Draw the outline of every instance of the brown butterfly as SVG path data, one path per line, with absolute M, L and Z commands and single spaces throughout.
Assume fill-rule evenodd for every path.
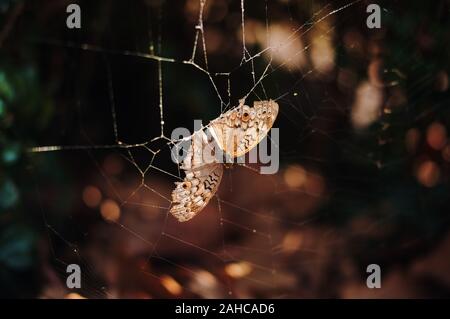
M 218 145 L 220 149 L 232 158 L 242 156 L 258 145 L 271 129 L 278 114 L 279 106 L 274 100 L 254 102 L 253 108 L 240 102 L 240 105 L 222 114 L 207 126 L 212 138 L 208 138 L 204 131 L 200 130 L 196 132 L 189 138 L 190 148 L 180 167 L 184 170 L 186 175 L 183 182 L 176 182 L 176 187 L 172 194 L 173 205 L 169 211 L 181 222 L 188 221 L 198 214 L 208 203 L 217 190 L 222 178 L 224 165 L 211 157 L 205 160 L 205 154 L 213 155 L 214 142 Z

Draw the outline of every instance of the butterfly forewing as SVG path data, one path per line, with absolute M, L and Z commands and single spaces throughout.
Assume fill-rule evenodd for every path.
M 254 102 L 254 106 L 250 107 L 246 105 L 241 105 L 223 114 L 218 118 L 212 121 L 210 125 L 210 132 L 219 146 L 225 153 L 234 158 L 241 156 L 247 153 L 256 146 L 267 134 L 272 127 L 278 113 L 278 105 L 274 100 Z

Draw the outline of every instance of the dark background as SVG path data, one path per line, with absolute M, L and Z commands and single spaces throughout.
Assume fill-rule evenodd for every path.
M 247 101 L 279 97 L 280 113 L 274 127 L 280 128 L 280 172 L 270 177 L 239 166 L 226 170 L 219 193 L 220 205 L 215 199 L 191 222 L 181 224 L 167 214 L 171 190 L 180 173 L 171 159 L 166 139 L 152 140 L 160 135 L 158 62 L 135 54 L 151 52 L 177 62 L 161 62 L 165 136 L 180 125 L 192 130 L 194 118 L 206 123 L 220 115 L 221 105 L 207 74 L 211 76 L 225 102 L 232 106 L 253 87 L 251 62 L 242 63 L 241 18 L 240 1 L 208 1 L 203 14 L 208 63 L 204 62 L 200 38 L 194 62 L 209 74 L 183 62 L 191 58 L 199 9 L 199 1 L 79 1 L 82 13 L 82 30 L 70 30 L 65 27 L 67 1 L 0 1 L 0 297 L 62 298 L 69 297 L 106 298 L 232 297 L 343 298 L 372 297 L 448 297 L 450 293 L 449 176 L 450 146 L 447 142 L 449 121 L 449 1 L 382 1 L 382 29 L 367 29 L 367 1 L 360 1 L 319 21 L 329 13 L 350 3 L 345 1 L 245 1 L 247 59 L 268 46 L 263 40 L 267 21 L 273 33 L 281 29 L 281 43 L 300 41 L 303 45 L 273 59 L 268 75 Z M 71 292 L 65 285 L 67 264 L 78 263 L 82 270 L 82 288 Z M 378 263 L 382 270 L 382 289 L 369 290 L 365 285 L 367 264 Z M 146 147 L 135 147 L 127 151 L 118 147 L 114 136 L 112 106 L 115 110 L 119 141 L 130 144 L 147 142 Z M 43 153 L 30 153 L 32 147 L 49 145 L 86 147 Z M 266 55 L 253 59 L 257 77 L 269 63 Z M 315 61 L 332 52 L 331 67 L 323 69 Z M 231 98 L 227 98 L 227 77 L 220 72 L 229 72 Z M 144 169 L 151 163 L 152 167 L 142 175 L 134 164 Z

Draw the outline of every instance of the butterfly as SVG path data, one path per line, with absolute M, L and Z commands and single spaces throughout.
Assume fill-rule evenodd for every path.
M 227 155 L 234 158 L 244 155 L 258 145 L 271 128 L 278 114 L 278 104 L 272 100 L 268 101 L 255 101 L 253 107 L 245 105 L 243 101 L 236 107 L 222 114 L 207 125 L 207 129 L 210 134 L 210 138 L 203 130 L 196 131 L 188 140 L 189 149 L 180 166 L 186 176 L 182 182 L 175 182 L 176 186 L 172 194 L 172 200 L 173 204 L 170 210 L 173 216 L 181 222 L 188 221 L 197 215 L 208 203 L 218 190 L 223 174 L 224 165 L 214 156 L 215 144 Z

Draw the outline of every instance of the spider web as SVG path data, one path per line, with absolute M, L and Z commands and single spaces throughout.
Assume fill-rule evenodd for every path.
M 357 179 L 353 175 L 334 171 L 332 161 L 321 148 L 302 153 L 311 142 L 337 147 L 377 168 L 387 164 L 359 150 L 358 145 L 343 140 L 349 129 L 334 124 L 348 113 L 328 93 L 327 82 L 335 61 L 325 54 L 334 55 L 334 31 L 351 18 L 346 9 L 357 7 L 360 1 L 322 4 L 312 2 L 302 6 L 285 1 L 259 1 L 256 12 L 249 11 L 246 1 L 186 1 L 184 18 L 191 21 L 192 45 L 180 44 L 182 50 L 167 48 L 164 28 L 182 18 L 170 13 L 169 3 L 149 2 L 148 49 L 137 46 L 137 50 L 111 49 L 107 46 L 70 40 L 40 39 L 39 43 L 65 52 L 67 59 L 101 59 L 103 73 L 95 79 L 104 85 L 102 105 L 109 105 L 98 119 L 85 107 L 94 104 L 80 97 L 82 84 L 73 79 L 76 113 L 64 109 L 61 123 L 79 123 L 79 132 L 61 130 L 64 140 L 75 141 L 60 146 L 45 142 L 31 149 L 35 163 L 34 174 L 42 215 L 48 236 L 48 246 L 60 279 L 65 282 L 65 266 L 74 262 L 81 265 L 83 277 L 81 295 L 89 297 L 169 297 L 174 296 L 215 297 L 270 297 L 311 296 L 306 291 L 309 281 L 315 281 L 314 275 L 300 279 L 293 274 L 291 267 L 309 270 L 332 262 L 329 251 L 340 247 L 340 235 L 324 227 L 318 245 L 307 240 L 318 231 L 308 227 L 330 214 L 320 209 L 330 196 L 336 196 L 345 202 L 348 195 L 363 200 L 369 196 L 352 188 L 333 188 L 334 180 Z M 243 97 L 247 102 L 274 99 L 280 104 L 280 112 L 275 126 L 280 128 L 280 172 L 274 175 L 258 175 L 257 166 L 246 165 L 226 171 L 218 194 L 198 216 L 188 223 L 178 223 L 169 213 L 173 182 L 182 180 L 183 174 L 175 163 L 170 163 L 170 149 L 176 141 L 171 139 L 170 130 L 178 126 L 192 126 L 193 119 L 200 118 L 205 124 L 239 103 Z M 82 185 L 65 185 L 65 181 L 46 181 L 38 166 L 62 159 L 66 170 L 83 174 Z M 120 83 L 128 80 L 116 76 L 129 60 L 142 66 L 144 74 L 128 75 L 143 80 L 141 85 L 132 91 L 137 97 L 120 92 Z M 78 203 L 62 224 L 50 211 L 57 211 L 58 204 L 44 199 L 50 188 L 56 200 Z M 150 90 L 151 103 L 136 116 L 132 105 L 145 90 Z M 237 22 L 225 34 L 219 35 L 221 6 L 226 6 L 226 16 Z M 123 123 L 135 120 L 142 126 L 147 121 L 149 135 L 144 138 Z M 185 72 L 203 85 L 181 82 L 176 90 L 173 79 Z M 201 94 L 206 98 L 187 103 L 193 95 L 188 92 L 202 87 L 210 90 Z M 384 223 L 389 216 L 366 225 L 361 232 L 368 232 Z M 97 142 L 111 133 L 113 142 L 107 145 Z M 126 284 L 119 275 L 124 272 L 131 272 Z M 225 48 L 217 48 L 220 41 L 232 43 Z M 185 107 L 191 108 L 187 114 L 176 116 Z M 305 291 L 294 291 L 296 285 L 304 285 Z M 289 21 L 273 18 L 285 15 Z M 49 296 L 56 293 L 47 291 L 42 295 Z M 97 229 L 85 228 L 93 223 Z M 370 179 L 358 178 L 370 184 Z M 324 180 L 327 169 L 329 181 Z M 247 190 L 255 188 L 256 195 Z M 103 131 L 109 126 L 109 133 Z

